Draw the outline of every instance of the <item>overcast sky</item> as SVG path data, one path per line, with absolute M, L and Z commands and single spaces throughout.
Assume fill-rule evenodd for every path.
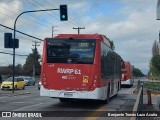
M 106 35 L 109 38 L 114 41 L 115 46 L 115 50 L 124 60 L 129 61 L 137 68 L 143 71 L 142 72 L 146 74 L 149 69 L 149 64 L 152 54 L 151 55 L 152 45 L 154 40 L 158 40 L 158 36 L 160 27 L 160 21 L 156 21 L 156 8 L 157 0 L 79 0 L 81 1 L 75 0 L 0 0 L 0 24 L 2 24 L 13 28 L 14 22 L 16 18 L 21 12 L 29 10 L 50 9 L 55 8 L 59 8 L 60 4 L 68 4 L 68 15 L 69 21 L 63 22 L 59 21 L 59 11 L 46 12 L 32 13 L 28 13 L 23 15 L 18 19 L 17 24 L 17 30 L 21 31 L 44 40 L 45 37 L 51 37 L 52 26 L 56 26 L 54 34 L 58 34 L 67 33 L 76 34 L 78 31 L 71 28 L 76 27 L 84 27 L 87 29 L 79 31 L 84 34 L 97 33 Z M 16 49 L 16 53 L 24 55 L 28 55 L 31 51 L 33 42 L 31 42 L 36 40 L 34 39 L 17 33 L 16 35 L 20 42 L 20 48 Z M 0 26 L 0 52 L 8 52 L 12 53 L 12 49 L 4 49 L 4 32 L 14 32 L 12 31 Z M 12 56 L 3 54 L 0 53 L 0 66 L 12 64 Z M 16 56 L 16 64 L 24 64 L 26 57 Z M 38 52 L 42 53 L 42 48 L 43 42 L 41 42 L 38 48 Z

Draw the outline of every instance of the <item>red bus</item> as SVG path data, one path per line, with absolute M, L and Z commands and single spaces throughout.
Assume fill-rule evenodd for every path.
M 59 98 L 60 102 L 65 102 L 69 100 L 78 99 L 84 99 L 103 100 L 106 104 L 110 97 L 117 94 L 120 88 L 121 72 L 121 64 L 122 60 L 120 56 L 112 50 L 111 51 L 109 40 L 102 35 L 98 34 L 60 34 L 53 38 L 45 38 L 44 43 L 42 60 L 41 79 L 41 83 L 40 96 L 46 96 L 54 98 Z
M 129 61 L 124 61 L 124 64 L 125 66 L 122 70 L 121 85 L 124 85 L 133 86 L 134 81 L 133 72 L 133 67 L 130 63 Z

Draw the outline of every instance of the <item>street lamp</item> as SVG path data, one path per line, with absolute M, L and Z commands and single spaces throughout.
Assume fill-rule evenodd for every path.
M 13 75 L 12 78 L 13 76 L 13 80 L 12 83 L 13 81 L 12 86 L 12 93 L 14 93 L 14 81 L 15 67 L 15 46 L 16 32 L 16 23 L 18 19 L 22 14 L 27 13 L 36 12 L 47 11 L 58 10 L 60 9 L 44 9 L 46 10 L 41 10 L 27 11 L 23 12 L 19 14 L 15 20 L 14 25 L 14 32 L 13 45 L 13 70 L 12 71 Z

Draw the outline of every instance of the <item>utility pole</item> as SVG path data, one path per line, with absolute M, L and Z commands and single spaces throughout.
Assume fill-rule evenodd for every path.
M 81 28 L 81 27 L 74 28 L 73 26 L 73 29 L 77 29 L 78 30 L 78 34 L 80 34 L 80 29 L 85 29 L 85 27 Z
M 55 27 L 59 27 L 57 26 L 52 26 L 52 39 L 54 35 L 53 33 L 56 31 L 58 30 L 54 30 Z
M 31 45 L 35 48 L 33 50 L 34 54 L 33 52 L 34 55 L 33 60 L 33 76 L 35 79 L 35 73 L 36 61 L 37 55 L 35 51 L 36 51 L 38 45 L 39 46 L 41 45 L 37 44 L 41 42 L 33 41 L 31 41 L 35 44 Z

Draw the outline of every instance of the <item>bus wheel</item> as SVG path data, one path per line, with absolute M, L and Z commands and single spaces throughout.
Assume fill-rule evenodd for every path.
M 68 99 L 64 98 L 59 98 L 59 101 L 62 102 L 68 102 Z
M 110 90 L 110 86 L 109 84 L 107 94 L 107 98 L 102 102 L 105 104 L 107 104 L 109 101 Z

